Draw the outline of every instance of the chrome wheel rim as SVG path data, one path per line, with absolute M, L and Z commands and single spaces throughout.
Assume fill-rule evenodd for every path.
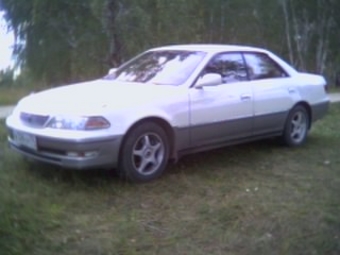
M 308 122 L 307 117 L 305 113 L 301 111 L 299 111 L 293 114 L 291 121 L 291 131 L 290 136 L 292 140 L 295 143 L 299 143 L 303 141 L 307 132 L 308 126 Z
M 150 175 L 157 172 L 163 161 L 165 156 L 165 147 L 161 137 L 154 133 L 147 133 L 149 134 L 144 134 L 137 139 L 133 147 L 132 156 L 132 163 L 137 172 L 143 175 Z

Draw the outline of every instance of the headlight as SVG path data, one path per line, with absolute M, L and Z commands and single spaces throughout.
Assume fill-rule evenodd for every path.
M 98 116 L 92 117 L 78 117 L 56 116 L 58 117 L 54 117 L 48 122 L 47 127 L 56 129 L 77 130 L 93 130 L 106 129 L 110 127 L 110 123 L 103 117 Z

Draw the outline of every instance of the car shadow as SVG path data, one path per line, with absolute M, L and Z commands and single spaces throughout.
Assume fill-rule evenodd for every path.
M 192 154 L 181 157 L 178 162 L 175 163 L 170 161 L 166 170 L 161 179 L 184 173 L 188 175 L 196 173 L 202 169 L 208 168 L 212 165 L 223 167 L 234 166 L 242 162 L 248 162 L 252 160 L 261 160 L 266 151 L 283 150 L 285 147 L 278 145 L 277 139 L 268 139 L 265 140 L 217 149 L 209 151 Z M 25 164 L 27 169 L 39 178 L 54 182 L 58 182 L 73 185 L 83 184 L 90 187 L 94 187 L 106 185 L 120 185 L 124 182 L 124 186 L 129 183 L 119 177 L 118 172 L 114 169 L 102 169 L 80 170 L 68 169 L 43 163 L 30 161 Z
M 36 177 L 41 178 L 47 181 L 53 182 L 57 182 L 72 185 L 79 185 L 79 184 L 94 188 L 108 184 L 119 184 L 123 182 L 119 177 L 116 170 L 112 169 L 94 169 L 82 170 L 68 169 L 39 162 L 34 162 L 30 161 L 25 164 L 27 166 L 27 170 L 33 173 Z

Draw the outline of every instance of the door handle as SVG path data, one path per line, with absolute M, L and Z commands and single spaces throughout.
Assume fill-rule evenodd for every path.
M 289 93 L 292 94 L 296 92 L 296 89 L 293 87 L 289 87 L 288 90 Z
M 242 94 L 240 97 L 241 100 L 243 101 L 250 100 L 251 99 L 251 95 L 249 94 Z

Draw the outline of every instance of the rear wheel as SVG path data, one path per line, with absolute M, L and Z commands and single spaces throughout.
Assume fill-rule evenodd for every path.
M 281 137 L 284 144 L 294 147 L 294 146 L 298 146 L 304 143 L 307 137 L 308 132 L 309 128 L 309 115 L 306 108 L 305 107 L 301 105 L 296 105 L 290 112 L 288 116 L 285 124 L 284 131 L 282 137 Z
M 169 145 L 166 133 L 160 126 L 152 122 L 146 122 L 134 128 L 128 135 L 123 144 L 120 157 L 118 170 L 122 177 L 133 182 L 147 182 L 159 177 L 163 173 L 168 161 L 169 155 Z

